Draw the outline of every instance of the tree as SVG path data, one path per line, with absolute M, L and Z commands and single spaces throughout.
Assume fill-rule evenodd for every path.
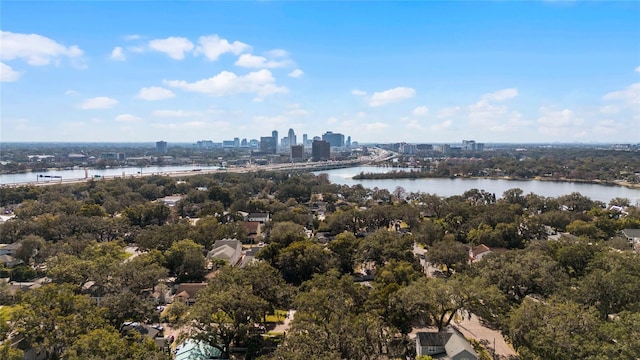
M 279 254 L 277 259 L 276 266 L 280 271 L 284 280 L 291 284 L 298 285 L 305 281 L 310 279 L 315 274 L 324 273 L 331 269 L 336 267 L 336 263 L 329 252 L 325 250 L 322 246 L 307 240 L 308 241 L 297 241 L 284 248 Z
M 177 275 L 179 281 L 200 281 L 204 278 L 205 272 L 205 260 L 202 246 L 189 239 L 174 242 L 165 254 L 168 267 L 171 271 Z
M 380 229 L 373 233 L 368 235 L 359 242 L 356 259 L 364 264 L 372 263 L 378 266 L 382 266 L 389 260 L 394 259 L 399 261 L 403 260 L 409 262 L 415 262 L 416 260 L 412 252 L 413 246 L 413 240 L 408 236 L 404 236 L 394 231 L 389 231 L 386 229 Z
M 595 309 L 582 306 L 564 299 L 551 299 L 551 301 L 543 302 L 527 298 L 512 314 L 509 321 L 509 336 L 519 354 L 526 359 L 556 359 L 560 360 L 597 358 L 602 353 L 603 341 L 599 338 L 600 332 L 600 324 Z
M 74 294 L 72 286 L 49 284 L 24 294 L 16 300 L 22 307 L 22 311 L 15 312 L 12 327 L 12 331 L 18 336 L 23 336 L 26 345 L 50 353 L 54 359 L 58 357 L 75 342 L 78 337 L 93 330 L 103 328 L 107 325 L 102 316 L 102 312 L 87 296 Z
M 122 359 L 143 360 L 151 360 L 170 359 L 168 355 L 159 351 L 156 344 L 150 339 L 138 335 L 128 341 L 122 338 L 115 328 L 107 327 L 106 328 L 93 330 L 86 334 L 80 335 L 78 339 L 65 351 L 64 358 L 71 360 L 118 360 Z
M 353 273 L 355 264 L 355 255 L 359 242 L 353 233 L 347 232 L 343 232 L 335 237 L 328 245 L 328 247 L 336 256 L 338 260 L 341 272 L 344 274 L 349 274 Z
M 205 341 L 209 344 L 217 346 L 221 344 L 223 350 L 227 356 L 231 344 L 239 345 L 248 339 L 250 335 L 256 333 L 256 324 L 261 323 L 268 306 L 266 301 L 253 294 L 250 287 L 240 284 L 232 283 L 222 287 L 209 286 L 198 293 L 196 301 L 189 314 L 189 324 L 195 330 L 191 335 L 195 338 Z
M 468 260 L 469 256 L 467 247 L 463 244 L 452 240 L 445 240 L 435 243 L 426 253 L 428 261 L 434 264 L 442 265 L 446 267 L 446 273 L 450 276 L 455 271 L 460 271 L 468 266 Z

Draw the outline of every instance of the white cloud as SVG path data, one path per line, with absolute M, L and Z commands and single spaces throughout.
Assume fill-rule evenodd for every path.
M 119 61 L 125 61 L 126 59 L 125 54 L 124 56 L 123 48 L 121 47 L 114 47 L 110 55 L 110 59 L 112 60 Z
M 79 93 L 77 91 L 73 90 L 70 89 L 70 90 L 65 91 L 64 94 L 67 95 L 79 95 Z
M 390 126 L 389 125 L 381 122 L 376 122 L 372 123 L 369 123 L 364 125 L 365 130 L 368 131 L 378 131 L 386 129 Z
M 584 136 L 584 121 L 576 116 L 573 111 L 568 109 L 558 110 L 546 107 L 540 108 L 541 116 L 537 119 L 538 129 L 539 132 L 544 135 L 554 137 L 567 137 L 576 138 Z
M 288 66 L 292 64 L 291 60 L 286 59 L 278 61 L 274 60 L 270 60 L 265 57 L 248 54 L 242 54 L 239 58 L 234 65 L 242 67 L 251 68 L 277 68 L 284 67 Z
M 287 74 L 289 77 L 298 78 L 304 74 L 304 72 L 300 69 L 296 69 Z
M 370 107 L 375 107 L 384 105 L 404 100 L 405 99 L 411 98 L 415 95 L 415 91 L 413 88 L 403 87 L 398 87 L 391 89 L 380 92 L 375 92 L 371 97 L 368 103 Z
M 639 66 L 635 68 L 635 72 L 636 72 L 640 73 L 640 66 Z
M 26 60 L 29 65 L 36 66 L 48 65 L 53 60 L 57 60 L 61 57 L 67 57 L 72 59 L 79 58 L 83 55 L 83 51 L 77 46 L 66 47 L 49 38 L 35 34 L 25 34 L 0 31 L 0 59 L 5 60 L 22 59 Z
M 309 112 L 303 109 L 293 109 L 285 112 L 285 115 L 292 116 L 304 116 L 309 114 Z
M 601 112 L 599 113 L 608 114 L 616 114 L 619 112 L 619 108 L 617 106 L 611 105 L 607 105 L 605 106 L 601 106 L 599 110 Z
M 117 116 L 116 115 L 115 120 L 117 122 L 138 122 L 142 120 L 141 118 L 131 114 L 121 114 Z
M 167 89 L 160 87 L 153 86 L 149 87 L 142 88 L 136 97 L 140 99 L 152 101 L 166 99 L 175 97 L 175 94 L 171 91 Z
M 274 49 L 267 52 L 267 55 L 271 57 L 280 58 L 288 57 L 289 56 L 289 52 L 283 49 Z
M 358 89 L 353 89 L 350 93 L 356 96 L 366 96 L 367 94 L 366 92 Z
M 125 34 L 124 39 L 128 41 L 141 39 L 141 36 L 137 34 L 133 34 L 129 35 L 126 35 Z
M 448 119 L 444 121 L 444 122 L 436 124 L 434 124 L 429 128 L 433 131 L 441 131 L 449 129 L 453 123 L 451 119 Z
M 189 111 L 179 110 L 156 110 L 152 112 L 152 115 L 158 117 L 192 117 L 202 115 L 202 113 L 200 112 Z
M 460 112 L 461 108 L 462 107 L 456 106 L 455 107 L 451 107 L 443 108 L 438 111 L 437 117 L 440 118 L 444 118 L 451 117 L 456 115 Z
M 426 106 L 419 106 L 414 109 L 412 113 L 413 113 L 414 116 L 424 116 L 428 115 L 429 111 L 428 107 Z
M 239 76 L 232 72 L 227 71 L 223 71 L 213 77 L 190 83 L 183 80 L 165 80 L 164 83 L 169 86 L 193 92 L 208 94 L 214 96 L 224 96 L 237 94 L 248 93 L 257 95 L 259 99 L 264 96 L 279 93 L 285 93 L 289 90 L 283 86 L 276 86 L 275 79 L 269 70 L 263 69 L 258 71 Z
M 226 127 L 227 124 L 225 122 L 224 124 L 216 123 L 211 124 L 204 121 L 188 121 L 190 122 L 170 123 L 157 123 L 151 124 L 151 127 L 162 129 L 178 130 L 191 129 L 214 128 Z
M 1 62 L 0 63 L 0 82 L 12 82 L 18 80 L 21 74 L 8 65 Z
M 250 51 L 252 47 L 247 44 L 237 41 L 230 44 L 228 40 L 221 38 L 217 35 L 213 35 L 209 36 L 203 36 L 198 39 L 199 46 L 195 49 L 196 54 L 204 54 L 206 58 L 212 61 L 216 61 L 220 55 L 227 53 L 231 53 L 238 55 L 246 51 Z
M 408 122 L 406 126 L 407 129 L 416 130 L 422 130 L 423 128 L 418 120 L 412 120 Z
M 484 94 L 482 97 L 482 100 L 493 101 L 501 101 L 517 97 L 518 93 L 518 92 L 517 88 L 508 88 L 506 89 L 498 90 L 498 91 L 491 93 Z
M 96 97 L 94 98 L 88 99 L 81 103 L 77 107 L 81 109 L 105 109 L 110 108 L 118 104 L 118 100 L 112 98 L 106 97 Z
M 194 49 L 194 44 L 186 38 L 182 37 L 171 37 L 164 39 L 156 39 L 149 41 L 149 47 L 154 50 L 165 53 L 170 57 L 177 60 L 181 60 L 185 58 L 185 53 L 190 51 Z
M 602 99 L 609 100 L 620 100 L 625 102 L 630 105 L 635 106 L 640 105 L 640 83 L 635 83 L 630 85 L 626 88 L 622 90 L 608 93 Z
M 338 122 L 339 120 L 338 118 L 334 117 L 330 117 L 327 119 L 327 123 L 330 124 L 334 124 Z

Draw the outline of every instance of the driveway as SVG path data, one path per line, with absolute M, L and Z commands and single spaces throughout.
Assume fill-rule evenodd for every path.
M 511 356 L 517 356 L 511 345 L 507 343 L 502 335 L 499 331 L 491 329 L 482 325 L 477 316 L 473 315 L 470 320 L 466 316 L 461 322 L 451 322 L 466 338 L 473 338 L 479 341 L 489 343 L 484 346 L 488 349 L 493 349 L 495 343 L 495 352 L 499 357 L 501 359 L 507 359 Z

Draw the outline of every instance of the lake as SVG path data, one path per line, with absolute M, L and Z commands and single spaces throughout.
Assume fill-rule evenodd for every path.
M 640 204 L 640 189 L 632 189 L 620 186 L 552 181 L 522 180 L 514 180 L 479 178 L 468 179 L 460 178 L 396 179 L 364 180 L 355 180 L 351 178 L 361 172 L 368 173 L 385 173 L 395 169 L 384 167 L 359 167 L 330 170 L 315 173 L 326 173 L 332 183 L 351 186 L 359 184 L 367 188 L 387 189 L 391 192 L 399 186 L 403 188 L 408 192 L 421 192 L 434 194 L 445 197 L 462 194 L 471 189 L 478 189 L 493 193 L 499 198 L 507 190 L 513 188 L 521 188 L 525 194 L 532 193 L 547 197 L 556 197 L 576 192 L 595 200 L 607 203 L 616 196 L 630 199 L 632 204 Z

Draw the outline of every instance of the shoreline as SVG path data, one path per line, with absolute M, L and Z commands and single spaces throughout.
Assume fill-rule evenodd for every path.
M 521 181 L 543 181 L 552 182 L 573 183 L 590 184 L 608 186 L 618 186 L 640 191 L 640 183 L 632 183 L 621 180 L 614 180 L 610 181 L 595 179 L 582 179 L 560 178 L 551 178 L 539 176 L 531 178 L 523 178 L 508 176 L 421 176 L 404 176 L 404 174 L 412 174 L 408 171 L 400 170 L 401 171 L 382 173 L 369 173 L 359 174 L 352 177 L 353 180 L 391 180 L 406 179 L 410 180 L 425 179 L 481 179 L 498 180 Z M 414 174 L 420 174 L 420 172 L 414 172 Z M 370 177 L 367 175 L 375 175 Z M 401 175 L 399 176 L 392 176 L 394 175 Z

